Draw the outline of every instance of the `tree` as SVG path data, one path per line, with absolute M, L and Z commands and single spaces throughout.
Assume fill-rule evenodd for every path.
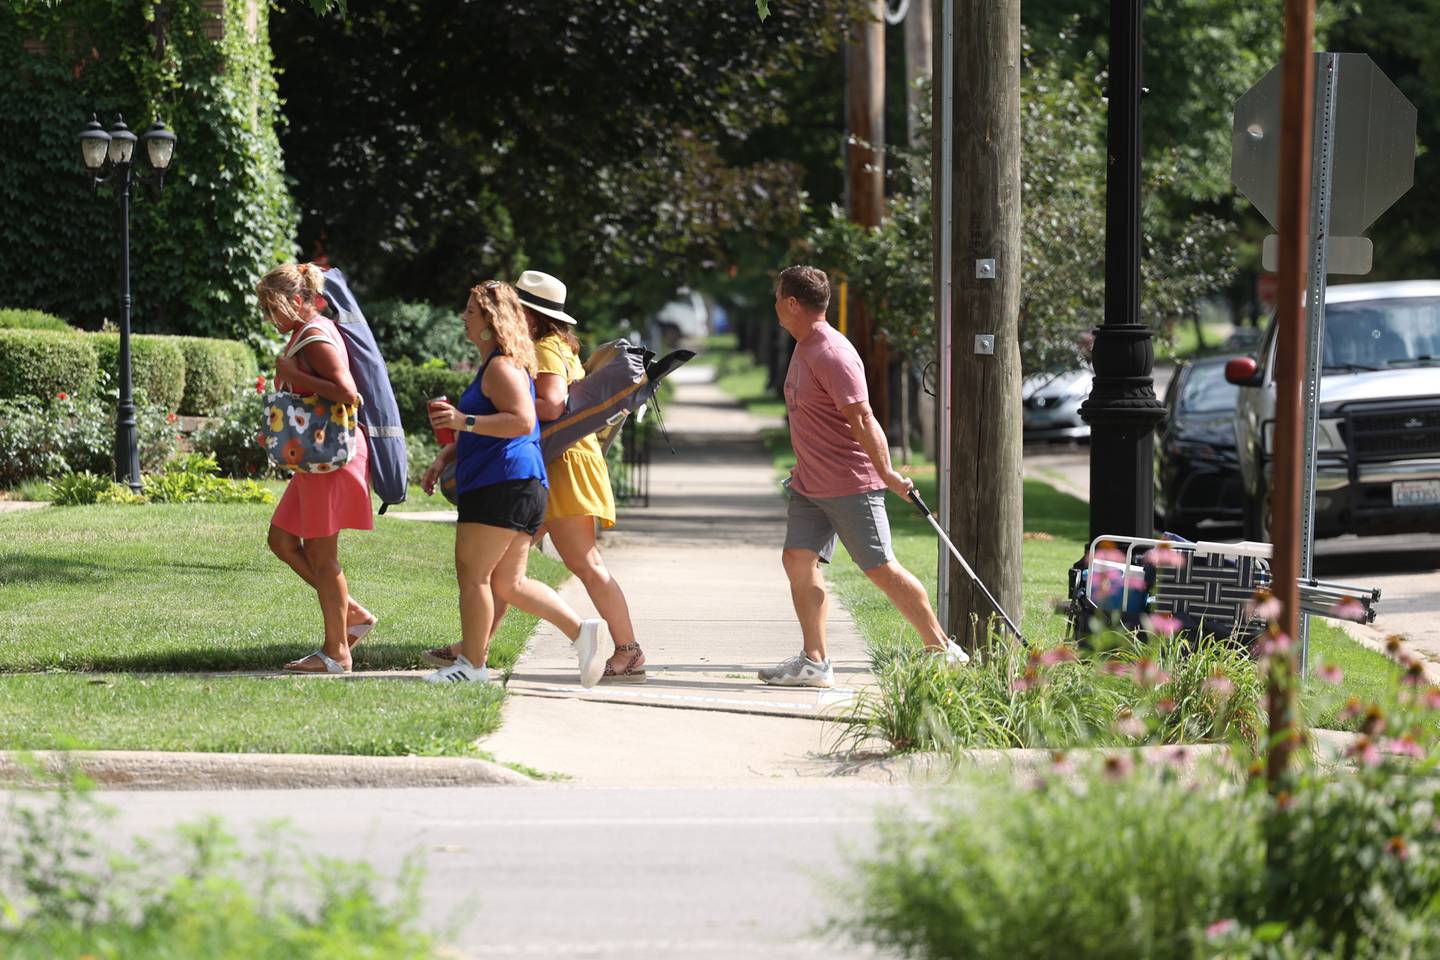
M 137 201 L 132 208 L 132 271 L 136 325 L 140 330 L 260 337 L 254 287 L 265 270 L 290 254 L 294 212 L 286 190 L 274 124 L 278 109 L 263 19 L 247 23 L 244 3 L 230 3 L 217 12 L 198 0 L 137 4 L 84 0 L 61 4 L 33 0 L 0 7 L 0 108 L 10 122 L 13 148 L 0 157 L 0 261 L 0 304 L 45 308 L 77 323 L 93 327 L 119 311 L 115 286 L 120 254 L 109 187 L 96 199 L 81 165 L 75 136 L 94 111 L 108 125 L 119 111 L 138 134 L 152 119 L 163 119 L 180 138 L 162 202 Z
M 342 18 L 317 19 L 301 7 L 278 13 L 273 29 L 290 124 L 283 138 L 302 211 L 302 246 L 323 237 L 333 261 L 347 267 L 371 292 L 450 302 L 483 275 L 510 276 L 527 264 L 559 274 L 576 290 L 582 311 L 640 312 L 698 272 L 725 262 L 735 236 L 795 229 L 802 211 L 801 170 L 793 164 L 746 157 L 746 137 L 764 126 L 782 126 L 787 116 L 781 81 L 815 57 L 835 57 L 844 4 L 806 0 L 776 6 L 762 27 L 753 9 L 732 0 L 664 3 L 653 0 L 540 0 L 522 5 L 473 4 L 454 0 L 379 0 Z M 345 75 L 343 99 L 329 96 L 339 75 Z M 345 74 L 349 63 L 365 63 L 366 70 Z
M 1104 112 L 1093 59 L 1074 69 L 1061 58 L 1044 58 L 1027 45 L 1022 96 L 1023 273 L 1021 279 L 1020 336 L 1022 365 L 1026 373 L 1070 369 L 1085 358 L 1090 330 L 1103 321 L 1104 279 Z M 929 159 L 902 148 L 890 149 L 893 191 L 890 214 L 875 231 L 848 222 L 834 209 L 811 232 L 809 239 L 820 266 L 839 273 L 874 304 L 879 325 L 895 352 L 923 363 L 933 358 Z M 1211 213 L 1194 213 L 1178 220 L 1170 211 L 1185 163 L 1175 152 L 1157 151 L 1145 170 L 1144 315 L 1164 334 L 1181 321 L 1195 319 L 1200 299 L 1223 286 L 1234 270 L 1229 224 Z

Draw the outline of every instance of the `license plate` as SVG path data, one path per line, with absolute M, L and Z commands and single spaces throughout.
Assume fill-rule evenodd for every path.
M 1432 506 L 1440 505 L 1440 480 L 1426 480 L 1422 481 L 1397 481 L 1392 483 L 1392 504 L 1397 507 Z

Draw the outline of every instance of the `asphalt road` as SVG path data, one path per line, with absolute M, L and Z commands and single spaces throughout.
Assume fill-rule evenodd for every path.
M 1348 536 L 1321 540 L 1316 543 L 1314 571 L 1318 578 L 1381 588 L 1382 594 L 1374 627 L 1380 634 L 1400 633 L 1420 655 L 1440 664 L 1440 536 L 1425 534 L 1371 537 Z M 1089 499 L 1089 447 L 1081 444 L 1032 444 L 1025 447 L 1025 474 L 1044 480 L 1083 499 Z M 1206 533 L 1219 540 L 1240 539 L 1241 530 L 1216 527 Z
M 447 936 L 462 954 L 473 957 L 778 958 L 851 958 L 880 956 L 873 951 L 816 935 L 823 922 L 846 908 L 826 883 L 844 874 L 846 849 L 867 849 L 881 808 L 915 809 L 923 801 L 913 789 L 829 783 L 825 785 L 722 789 L 600 789 L 561 785 L 458 789 L 105 793 L 102 801 L 119 811 L 116 826 L 104 834 L 123 849 L 131 836 L 159 836 L 178 824 L 215 814 L 242 840 L 269 821 L 283 817 L 301 832 L 305 852 L 370 862 L 385 875 L 395 875 L 405 857 L 417 851 L 424 856 L 424 927 Z

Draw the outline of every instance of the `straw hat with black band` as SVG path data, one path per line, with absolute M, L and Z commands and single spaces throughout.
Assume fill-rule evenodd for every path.
M 514 285 L 519 298 L 524 305 L 537 312 L 574 326 L 577 321 L 564 312 L 566 293 L 566 285 L 554 276 L 538 271 L 528 270 L 523 272 Z

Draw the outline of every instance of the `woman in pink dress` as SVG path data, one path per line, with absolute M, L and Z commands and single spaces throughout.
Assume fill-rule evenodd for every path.
M 294 472 L 272 518 L 268 539 L 270 549 L 316 590 L 324 622 L 324 640 L 320 650 L 285 665 L 287 671 L 307 673 L 345 673 L 351 670 L 351 648 L 375 626 L 376 618 L 352 599 L 338 557 L 338 533 L 343 529 L 373 530 L 372 504 L 368 480 L 368 447 L 362 430 L 357 432 L 355 455 L 343 469 L 325 474 Z M 258 285 L 260 306 L 268 321 L 291 338 L 276 365 L 276 379 L 283 388 L 299 394 L 318 395 L 334 403 L 354 405 L 360 398 L 350 372 L 346 347 L 335 324 L 316 311 L 324 288 L 321 271 L 314 265 L 285 264 L 270 271 Z M 287 349 L 305 335 L 323 337 L 303 347 L 293 358 Z

